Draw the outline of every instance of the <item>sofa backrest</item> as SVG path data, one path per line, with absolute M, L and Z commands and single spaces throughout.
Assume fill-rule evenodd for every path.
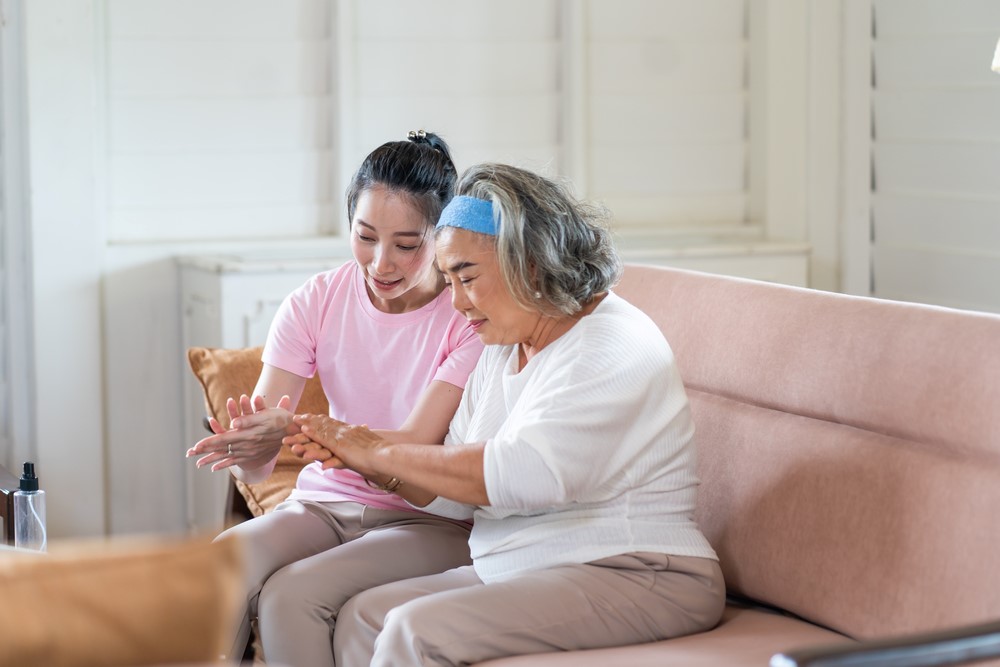
M 700 486 L 697 520 L 720 556 L 730 592 L 776 606 L 859 639 L 928 630 L 1000 617 L 1000 355 L 1000 316 L 836 294 L 665 268 L 628 266 L 615 292 L 641 308 L 658 323 L 674 351 L 691 400 L 698 446 Z

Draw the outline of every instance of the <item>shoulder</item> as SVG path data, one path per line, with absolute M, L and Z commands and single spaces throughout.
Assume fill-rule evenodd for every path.
M 612 292 L 607 295 L 593 312 L 583 317 L 577 326 L 580 343 L 586 346 L 608 347 L 618 350 L 626 350 L 636 347 L 668 347 L 660 328 L 643 311 Z

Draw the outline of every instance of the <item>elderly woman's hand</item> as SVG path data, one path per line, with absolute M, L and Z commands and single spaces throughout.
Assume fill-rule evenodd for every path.
M 301 435 L 286 438 L 285 443 L 291 445 L 292 451 L 306 458 L 323 461 L 323 468 L 340 467 L 350 468 L 366 477 L 377 477 L 371 467 L 371 454 L 383 446 L 388 446 L 388 441 L 374 433 L 366 426 L 350 425 L 325 415 L 317 415 L 303 414 L 294 416 L 293 421 L 300 429 Z M 329 457 L 319 451 L 316 445 L 327 451 Z M 306 437 L 310 442 L 302 442 Z
M 260 395 L 251 400 L 245 393 L 238 402 L 230 397 L 226 403 L 231 421 L 231 427 L 226 431 L 214 417 L 208 421 L 215 434 L 201 440 L 187 451 L 187 457 L 203 455 L 196 463 L 199 468 L 210 464 L 213 472 L 233 466 L 239 466 L 246 470 L 254 470 L 263 466 L 276 457 L 282 443 L 282 438 L 299 432 L 299 426 L 292 421 L 293 416 L 289 410 L 291 403 L 289 396 L 283 396 L 275 408 L 268 408 Z

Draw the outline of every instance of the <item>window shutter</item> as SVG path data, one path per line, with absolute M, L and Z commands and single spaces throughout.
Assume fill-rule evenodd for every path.
M 108 0 L 106 11 L 107 49 L 107 125 L 109 238 L 113 242 L 216 238 L 254 238 L 308 236 L 324 231 L 331 225 L 332 176 L 331 141 L 330 3 L 324 0 Z
M 746 217 L 747 94 L 746 89 L 746 9 L 744 0 L 615 0 L 588 0 L 586 17 L 587 87 L 588 194 L 605 202 L 613 210 L 620 225 L 630 226 L 733 222 L 742 223 Z
M 910 0 L 876 0 L 874 4 L 874 73 L 873 96 L 874 115 L 873 254 L 874 291 L 877 296 L 1000 312 L 1000 291 L 997 287 L 1000 270 L 1000 77 L 990 71 L 991 58 L 1000 29 L 1000 4 L 993 0 L 953 0 L 915 3 Z
M 385 141 L 404 138 L 409 130 L 423 129 L 439 133 L 450 145 L 459 170 L 481 161 L 503 161 L 558 174 L 560 147 L 560 30 L 558 4 L 553 0 L 513 0 L 471 3 L 461 0 L 368 0 L 345 3 L 351 11 L 341 18 L 349 23 L 342 32 L 348 51 L 339 72 L 346 82 L 341 89 L 342 104 L 348 106 L 349 119 L 344 126 L 345 178 L 371 150 Z

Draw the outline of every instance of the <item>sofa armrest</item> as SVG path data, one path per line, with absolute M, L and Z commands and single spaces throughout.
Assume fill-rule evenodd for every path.
M 1000 657 L 1000 620 L 989 623 L 965 626 L 948 630 L 887 639 L 870 640 L 861 642 L 805 648 L 774 655 L 770 661 L 770 667 L 933 667 L 949 665 L 962 665 Z

